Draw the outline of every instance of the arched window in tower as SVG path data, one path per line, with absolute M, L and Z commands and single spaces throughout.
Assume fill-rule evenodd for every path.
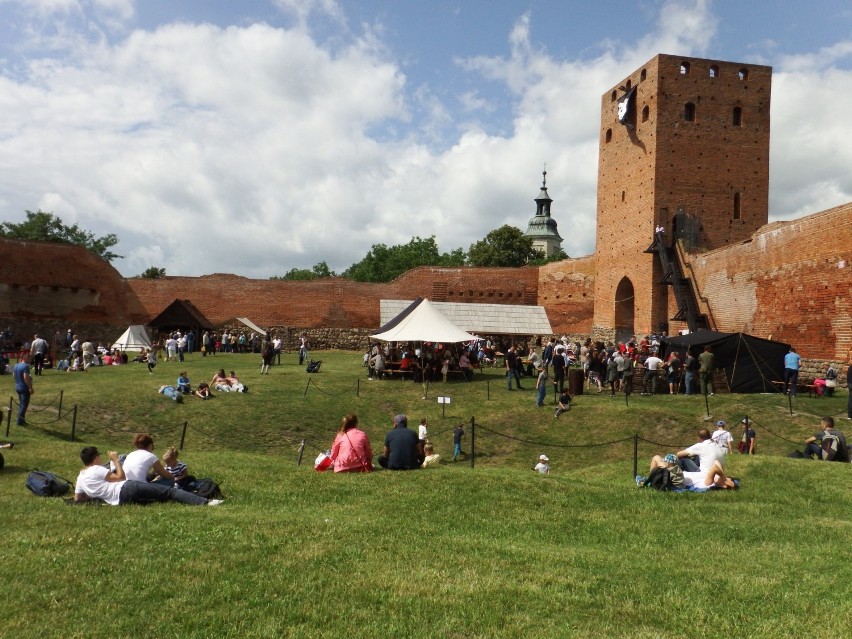
M 741 81 L 745 81 L 748 80 L 748 69 L 744 68 L 743 68 L 738 71 L 738 77 Z
M 695 121 L 696 109 L 695 104 L 690 102 L 684 105 L 683 117 L 684 121 L 693 122 Z
M 614 89 L 611 94 L 611 101 L 615 101 L 617 98 L 617 93 Z
M 642 110 L 642 122 L 646 122 L 648 120 L 649 114 L 649 106 L 645 105 Z
M 607 129 L 606 133 L 605 134 L 605 143 L 610 143 L 612 138 L 612 129 Z
M 712 78 L 717 78 L 719 75 L 719 67 L 716 65 L 711 65 L 709 68 L 709 77 Z
M 733 219 L 737 220 L 741 219 L 741 194 L 738 192 L 734 194 L 733 203 Z
M 642 69 L 640 73 L 640 81 L 645 81 L 647 76 L 647 73 L 645 69 Z
M 742 107 L 734 107 L 732 114 L 732 125 L 736 127 L 742 126 Z
M 625 88 L 629 91 L 632 85 L 631 81 L 632 80 L 628 79 L 625 84 Z
M 690 63 L 685 61 L 683 61 L 680 66 L 680 74 L 684 75 L 688 75 L 690 71 Z

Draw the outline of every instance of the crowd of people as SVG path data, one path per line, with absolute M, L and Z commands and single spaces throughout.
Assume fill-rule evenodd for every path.
M 178 460 L 178 452 L 173 446 L 168 449 L 162 460 L 153 453 L 154 439 L 148 434 L 139 434 L 134 437 L 134 451 L 122 456 L 115 451 L 108 451 L 108 464 L 104 462 L 96 446 L 89 446 L 82 449 L 80 456 L 83 467 L 76 480 L 74 491 L 74 502 L 100 501 L 113 506 L 129 504 L 143 504 L 171 501 L 189 505 L 217 506 L 222 503 L 222 499 L 212 499 L 198 494 L 195 479 L 189 473 L 186 464 Z
M 427 419 L 422 418 L 416 432 L 408 426 L 408 417 L 402 413 L 392 418 L 392 427 L 386 434 L 381 452 L 375 460 L 380 468 L 390 470 L 410 470 L 436 467 L 441 463 L 441 459 L 429 437 Z M 347 472 L 372 472 L 375 468 L 373 461 L 374 453 L 367 434 L 360 428 L 357 416 L 350 413 L 341 419 L 340 426 L 328 454 L 334 473 Z M 452 431 L 453 447 L 452 461 L 456 461 L 465 454 L 462 448 L 462 441 L 465 435 L 463 425 L 456 425 Z

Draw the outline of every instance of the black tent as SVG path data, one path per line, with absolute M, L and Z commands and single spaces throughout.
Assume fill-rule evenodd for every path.
M 743 333 L 723 333 L 712 331 L 699 331 L 685 335 L 663 338 L 662 343 L 663 357 L 672 351 L 677 351 L 683 356 L 688 349 L 696 358 L 707 344 L 711 346 L 717 368 L 724 368 L 728 384 L 731 392 L 742 393 L 779 392 L 772 382 L 784 379 L 784 357 L 789 351 L 791 345 L 756 337 Z

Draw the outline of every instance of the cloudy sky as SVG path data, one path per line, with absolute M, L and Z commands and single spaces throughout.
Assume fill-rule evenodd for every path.
M 262 278 L 325 261 L 338 272 L 362 258 L 373 243 L 396 244 L 434 235 L 442 252 L 469 245 L 504 223 L 526 229 L 546 162 L 554 215 L 569 256 L 593 253 L 600 95 L 658 52 L 773 65 L 770 218 L 792 219 L 852 200 L 852 7 L 847 0 L 810 0 L 806 3 L 748 0 L 161 0 L 0 0 L 0 221 L 21 221 L 25 210 L 43 209 L 101 235 L 114 232 L 119 238 L 117 268 L 128 277 L 155 265 L 176 276 L 226 272 Z

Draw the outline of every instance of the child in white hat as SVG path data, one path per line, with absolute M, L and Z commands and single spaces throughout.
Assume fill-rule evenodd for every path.
M 534 470 L 542 474 L 549 474 L 549 460 L 547 456 L 542 453 L 539 457 L 539 462 L 534 468 Z

